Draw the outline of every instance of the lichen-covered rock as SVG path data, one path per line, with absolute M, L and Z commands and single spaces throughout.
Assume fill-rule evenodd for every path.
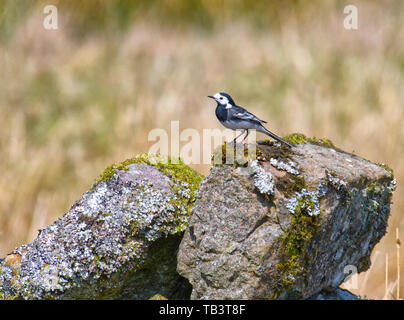
M 176 273 L 176 254 L 194 199 L 194 195 L 202 177 L 181 162 L 177 164 L 170 163 L 170 159 L 157 156 L 142 155 L 110 167 L 99 177 L 91 190 L 86 193 L 71 208 L 67 213 L 51 225 L 40 231 L 38 237 L 31 243 L 17 248 L 0 263 L 0 298 L 47 299 L 148 299 L 158 293 L 169 298 L 185 299 L 189 297 L 190 289 L 189 284 Z
M 196 197 L 189 224 L 179 249 L 177 269 L 181 275 L 188 279 L 193 286 L 192 299 L 240 299 L 309 298 L 325 288 L 337 288 L 344 279 L 344 268 L 349 265 L 356 267 L 358 272 L 369 269 L 371 250 L 385 233 L 390 209 L 390 202 L 395 183 L 392 172 L 383 165 L 374 164 L 357 156 L 341 151 L 326 140 L 307 139 L 303 135 L 295 134 L 284 138 L 297 145 L 291 149 L 276 143 L 265 142 L 256 146 L 256 160 L 248 156 L 244 162 L 233 159 L 229 163 L 216 163 L 201 184 Z M 222 153 L 224 159 L 231 144 L 215 151 L 216 158 Z

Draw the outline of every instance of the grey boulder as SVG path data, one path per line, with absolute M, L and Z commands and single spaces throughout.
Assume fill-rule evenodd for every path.
M 171 164 L 170 159 L 151 155 L 142 155 L 110 167 L 97 179 L 92 189 L 87 192 L 71 208 L 68 212 L 51 225 L 40 231 L 38 236 L 33 242 L 16 249 L 0 261 L 0 299 L 149 299 L 157 293 L 172 299 L 189 299 L 190 286 L 176 271 L 176 253 L 187 223 L 195 192 L 202 177 L 193 170 L 182 163 Z
M 181 243 L 178 255 L 178 272 L 189 280 L 193 288 L 191 299 L 307 299 L 327 288 L 337 288 L 352 271 L 361 272 L 369 268 L 371 250 L 385 233 L 390 210 L 390 203 L 395 184 L 392 172 L 383 165 L 377 165 L 355 155 L 344 152 L 327 141 L 310 139 L 298 134 L 287 137 L 288 141 L 297 144 L 292 149 L 268 142 L 253 146 L 256 150 L 253 157 L 247 156 L 248 152 L 243 149 L 232 158 L 226 158 L 234 146 L 228 144 L 216 150 L 214 158 L 223 160 L 212 167 L 208 176 L 204 178 L 197 193 L 189 224 Z

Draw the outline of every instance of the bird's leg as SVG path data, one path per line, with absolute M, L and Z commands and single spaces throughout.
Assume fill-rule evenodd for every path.
M 245 130 L 242 130 L 244 131 L 233 140 L 233 144 L 236 144 L 237 137 L 238 139 L 243 133 L 244 135 Z
M 242 142 L 246 139 L 249 134 L 249 130 L 247 128 L 246 130 L 246 134 L 243 139 Z

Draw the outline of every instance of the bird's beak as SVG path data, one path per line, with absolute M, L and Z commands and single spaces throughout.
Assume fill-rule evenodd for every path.
M 208 97 L 214 99 L 216 99 L 214 97 L 209 95 Z

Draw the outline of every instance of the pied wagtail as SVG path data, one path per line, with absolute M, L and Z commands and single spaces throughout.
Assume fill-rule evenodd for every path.
M 243 141 L 247 138 L 250 129 L 254 129 L 262 133 L 266 134 L 272 138 L 292 148 L 292 146 L 278 136 L 266 129 L 263 124 L 267 122 L 260 119 L 240 106 L 237 106 L 234 101 L 229 94 L 223 93 L 216 93 L 215 95 L 207 97 L 214 99 L 217 103 L 216 111 L 215 112 L 218 119 L 224 126 L 233 130 L 243 129 L 243 132 L 234 139 L 232 143 L 235 143 L 238 137 L 247 132 L 242 141 Z

